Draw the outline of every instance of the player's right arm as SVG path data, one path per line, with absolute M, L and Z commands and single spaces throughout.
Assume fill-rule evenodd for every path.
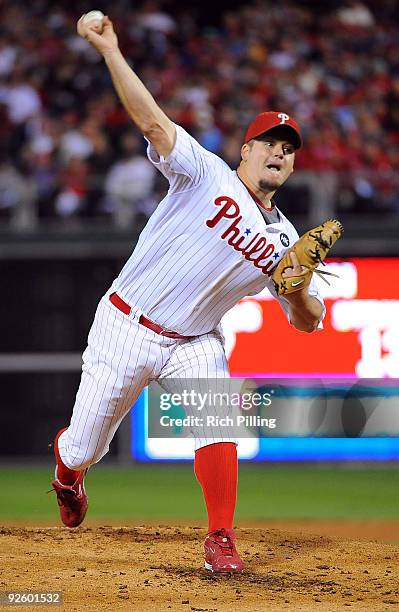
M 84 14 L 78 21 L 77 28 L 79 35 L 86 39 L 104 58 L 112 78 L 116 90 L 121 101 L 129 115 L 140 131 L 153 145 L 160 156 L 167 157 L 173 149 L 176 139 L 176 126 L 167 116 L 155 101 L 153 97 L 142 82 L 127 63 L 119 49 L 117 37 L 114 31 L 112 23 L 106 15 L 103 20 L 103 33 L 99 34 L 89 25 L 83 23 Z

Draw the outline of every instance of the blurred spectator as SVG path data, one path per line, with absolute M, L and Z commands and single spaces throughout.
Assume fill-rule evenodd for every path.
M 176 23 L 172 16 L 165 13 L 160 9 L 159 3 L 153 0 L 146 0 L 143 5 L 140 13 L 138 17 L 138 24 L 144 28 L 166 34 L 171 34 L 175 32 L 177 28 Z
M 142 154 L 142 138 L 131 132 L 127 132 L 122 139 L 122 158 L 112 165 L 105 179 L 105 211 L 114 213 L 116 224 L 121 228 L 131 226 L 137 214 L 141 212 L 148 215 L 152 213 L 156 205 L 153 194 L 156 171 L 153 165 Z
M 59 175 L 60 190 L 55 199 L 55 210 L 58 215 L 62 217 L 72 217 L 82 212 L 86 202 L 86 198 L 88 191 L 88 181 L 89 169 L 87 163 L 79 157 L 70 157 Z
M 11 225 L 21 229 L 32 229 L 36 224 L 36 216 L 35 205 L 36 195 L 34 186 L 32 182 L 24 178 L 18 170 L 5 160 L 0 165 L 0 217 L 7 218 L 11 221 Z
M 0 38 L 0 77 L 4 77 L 10 74 L 14 67 L 16 61 L 17 53 L 17 49 L 4 38 Z
M 347 26 L 357 28 L 368 28 L 373 26 L 375 22 L 373 15 L 366 5 L 359 1 L 355 0 L 352 0 L 345 3 L 345 5 L 337 11 L 338 18 L 341 23 Z
M 12 123 L 17 124 L 23 124 L 33 117 L 39 115 L 41 108 L 41 100 L 39 94 L 30 78 L 25 75 L 16 68 L 11 74 L 8 84 L 4 85 L 0 88 L 0 101 L 7 106 L 9 117 Z

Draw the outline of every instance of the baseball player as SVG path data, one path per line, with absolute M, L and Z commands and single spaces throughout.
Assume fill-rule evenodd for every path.
M 171 379 L 227 379 L 229 374 L 219 323 L 223 315 L 244 296 L 258 294 L 266 285 L 283 307 L 291 324 L 301 331 L 311 332 L 317 328 L 324 315 L 324 305 L 313 279 L 301 280 L 304 271 L 294 252 L 283 278 L 298 277 L 303 286 L 284 296 L 277 293 L 271 277 L 272 271 L 287 250 L 299 238 L 295 229 L 273 202 L 273 194 L 293 172 L 295 152 L 301 145 L 300 129 L 294 119 L 284 112 L 272 111 L 259 114 L 249 126 L 241 150 L 241 161 L 236 171 L 231 170 L 221 159 L 206 150 L 182 128 L 168 118 L 122 56 L 111 21 L 105 16 L 101 35 L 83 21 L 83 16 L 78 23 L 78 32 L 103 56 L 120 99 L 131 118 L 148 142 L 147 157 L 169 182 L 169 191 L 147 223 L 132 254 L 116 279 L 99 303 L 83 357 L 82 375 L 69 427 L 58 432 L 54 446 L 56 461 L 55 479 L 52 484 L 57 496 L 62 522 L 69 527 L 75 527 L 83 521 L 88 505 L 84 482 L 88 468 L 104 456 L 119 425 L 145 386 L 152 380 L 158 380 L 167 389 Z M 196 445 L 194 471 L 203 491 L 208 515 L 208 534 L 205 540 L 205 567 L 215 572 L 240 572 L 244 567 L 235 546 L 235 536 L 232 529 L 237 489 L 237 443 L 216 430 L 210 433 L 193 427 Z

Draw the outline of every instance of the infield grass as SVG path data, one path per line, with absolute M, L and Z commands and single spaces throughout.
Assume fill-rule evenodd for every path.
M 351 467 L 286 466 L 252 465 L 245 464 L 240 466 L 239 493 L 236 519 L 259 521 L 269 519 L 399 519 L 399 468 L 378 466 L 360 469 Z M 150 465 L 123 467 L 97 466 L 90 471 L 87 480 L 87 488 L 90 499 L 90 518 L 101 520 L 159 521 L 164 523 L 170 520 L 203 521 L 205 514 L 202 493 L 193 473 L 192 465 Z M 0 520 L 43 521 L 57 518 L 54 493 L 46 494 L 52 478 L 52 468 L 35 467 L 0 467 Z

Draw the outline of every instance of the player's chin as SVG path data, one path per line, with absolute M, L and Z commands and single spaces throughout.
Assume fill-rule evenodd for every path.
M 266 193 L 277 190 L 281 185 L 284 181 L 276 177 L 275 179 L 260 179 L 259 184 L 259 188 Z

